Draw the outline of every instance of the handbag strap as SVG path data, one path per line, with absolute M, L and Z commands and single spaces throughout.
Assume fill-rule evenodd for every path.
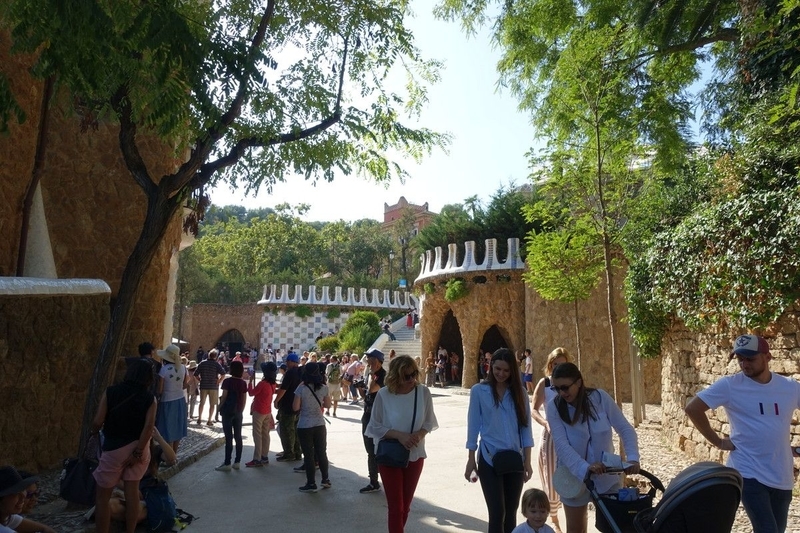
M 417 410 L 418 386 L 415 386 L 414 405 L 411 427 L 410 433 L 413 433 L 414 429 L 415 421 Z

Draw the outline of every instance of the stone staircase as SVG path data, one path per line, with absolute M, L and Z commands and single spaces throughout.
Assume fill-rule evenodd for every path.
M 415 330 L 405 326 L 405 319 L 402 319 L 402 325 L 399 321 L 392 324 L 392 331 L 396 338 L 396 341 L 387 340 L 381 349 L 387 358 L 391 349 L 394 349 L 398 355 L 409 355 L 413 357 L 422 356 L 421 351 L 421 344 L 420 339 L 415 337 Z

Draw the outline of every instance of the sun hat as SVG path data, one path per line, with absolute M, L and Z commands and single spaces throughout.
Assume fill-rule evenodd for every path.
M 748 334 L 739 336 L 733 343 L 733 349 L 730 355 L 732 357 L 736 355 L 747 357 L 754 357 L 760 354 L 769 354 L 770 352 L 768 343 L 763 337 Z
M 170 344 L 163 350 L 158 350 L 157 353 L 159 357 L 174 364 L 180 363 L 180 350 L 176 345 Z
M 559 463 L 553 474 L 552 480 L 553 486 L 558 494 L 562 497 L 568 499 L 574 499 L 584 494 L 587 490 L 585 483 L 574 475 L 565 465 Z
M 23 478 L 13 466 L 4 466 L 0 468 L 0 497 L 3 497 L 18 493 L 29 486 L 39 481 L 39 476 L 32 476 Z
M 189 370 L 193 370 L 197 368 L 198 365 L 196 361 L 193 360 L 189 362 L 188 367 Z

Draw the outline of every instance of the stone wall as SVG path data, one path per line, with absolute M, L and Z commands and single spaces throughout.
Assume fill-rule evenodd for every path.
M 683 412 L 688 400 L 723 376 L 739 372 L 739 365 L 729 357 L 734 339 L 747 331 L 729 330 L 720 328 L 703 332 L 690 331 L 682 323 L 675 323 L 667 333 L 662 343 L 662 384 L 663 434 L 671 445 L 678 448 L 694 459 L 724 462 L 728 453 L 712 447 L 694 427 Z M 764 331 L 756 332 L 767 338 L 772 356 L 769 368 L 774 372 L 800 380 L 800 307 L 795 306 L 783 314 L 777 322 Z M 708 412 L 713 430 L 729 435 L 730 430 L 724 410 L 720 408 Z M 794 417 L 791 432 L 791 442 L 793 446 L 800 446 L 800 422 Z
M 245 341 L 250 343 L 254 348 L 259 348 L 260 344 L 261 318 L 263 308 L 257 304 L 235 305 L 211 304 L 196 304 L 184 310 L 182 332 L 183 338 L 189 341 L 191 356 L 200 345 L 207 351 L 215 346 L 224 333 L 232 329 L 240 331 L 244 337 Z
M 555 347 L 562 346 L 568 350 L 577 365 L 577 345 L 575 325 L 575 305 L 544 300 L 533 288 L 526 288 L 526 337 L 534 358 L 534 379 L 538 380 L 542 375 L 547 356 Z M 605 278 L 586 300 L 578 303 L 581 345 L 581 358 L 580 367 L 590 386 L 601 388 L 613 395 L 613 381 L 611 359 L 611 344 L 608 319 Z M 623 402 L 631 402 L 630 331 L 624 319 L 627 313 L 622 291 L 618 289 L 615 300 L 618 323 L 615 328 L 618 349 L 617 362 L 618 395 Z M 642 378 L 646 403 L 659 403 L 661 399 L 661 360 L 644 360 Z M 615 278 L 621 287 L 624 273 L 618 270 Z
M 513 351 L 522 351 L 525 347 L 525 291 L 521 278 L 521 270 L 513 271 L 493 271 L 487 278 L 486 283 L 474 283 L 471 278 L 465 278 L 469 289 L 468 295 L 451 303 L 444 299 L 446 279 L 428 278 L 425 283 L 435 283 L 436 289 L 432 294 L 426 294 L 422 309 L 423 315 L 420 322 L 421 337 L 422 341 L 420 355 L 437 351 L 441 329 L 448 311 L 452 311 L 455 318 L 458 322 L 462 340 L 463 368 L 462 381 L 464 387 L 469 387 L 478 381 L 477 362 L 485 332 L 494 325 L 498 328 L 509 348 Z M 497 275 L 507 275 L 510 281 L 497 281 Z
M 88 385 L 109 316 L 109 297 L 108 293 L 91 295 L 39 296 L 0 296 L 0 405 L 4 405 L 0 423 L 0 464 L 13 464 L 19 468 L 34 470 L 58 466 L 63 459 L 77 453 L 81 419 Z
M 55 97 L 51 109 L 51 119 L 41 182 L 43 200 L 58 278 L 102 278 L 111 288 L 113 297 L 117 292 L 128 257 L 137 239 L 144 220 L 146 205 L 144 193 L 134 182 L 121 159 L 116 126 L 112 123 L 100 122 L 96 128 L 81 132 L 80 120 L 72 111 L 70 98 L 61 93 Z M 34 59 L 30 56 L 9 55 L 10 42 L 7 32 L 0 30 L 0 71 L 8 77 L 14 94 L 27 116 L 23 124 L 10 123 L 10 135 L 0 135 L 0 202 L 6 207 L 0 213 L 0 276 L 14 276 L 18 253 L 23 201 L 27 185 L 30 181 L 36 143 L 42 82 L 29 76 L 28 70 Z M 164 324 L 167 317 L 167 285 L 171 255 L 177 251 L 181 238 L 181 213 L 178 212 L 143 279 L 135 307 L 134 318 L 125 340 L 125 353 L 134 354 L 138 344 L 146 340 L 161 345 L 168 341 L 164 334 Z M 139 149 L 153 178 L 158 179 L 175 168 L 177 162 L 171 147 L 140 134 Z

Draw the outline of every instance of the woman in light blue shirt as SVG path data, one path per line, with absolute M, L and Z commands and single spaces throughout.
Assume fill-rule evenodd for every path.
M 472 387 L 470 397 L 467 440 L 468 458 L 465 470 L 465 478 L 471 481 L 473 471 L 477 472 L 488 510 L 489 518 L 488 533 L 510 533 L 516 525 L 516 514 L 524 484 L 532 475 L 531 450 L 533 442 L 529 401 L 523 387 L 516 358 L 510 350 L 501 348 L 492 355 L 489 373 L 485 381 Z M 496 472 L 494 458 L 498 452 L 511 450 L 519 452 L 521 469 L 503 473 Z M 478 460 L 475 453 L 479 450 Z

